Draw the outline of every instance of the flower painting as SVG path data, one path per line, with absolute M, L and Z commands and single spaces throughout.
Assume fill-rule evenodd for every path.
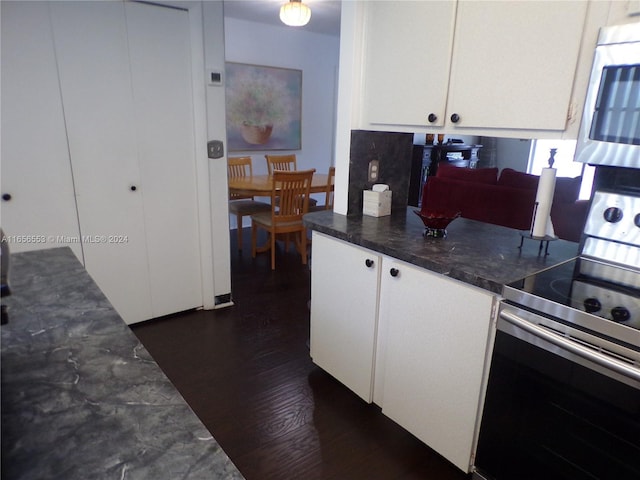
M 227 62 L 226 67 L 226 110 L 228 147 L 229 151 L 276 150 L 299 150 L 301 146 L 301 109 L 302 71 L 280 68 Z

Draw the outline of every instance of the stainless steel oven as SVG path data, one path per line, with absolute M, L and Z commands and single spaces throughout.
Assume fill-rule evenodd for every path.
M 640 196 L 624 192 L 596 191 L 592 200 L 579 257 L 505 286 L 499 317 L 475 459 L 475 478 L 503 480 L 552 479 L 586 479 L 619 480 L 640 479 Z
M 595 165 L 611 165 L 635 168 L 640 168 L 640 23 L 602 28 L 595 53 L 576 150 L 576 160 Z

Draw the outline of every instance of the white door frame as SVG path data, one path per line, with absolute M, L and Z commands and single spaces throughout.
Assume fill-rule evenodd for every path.
M 212 175 L 211 160 L 207 156 L 206 144 L 208 139 L 207 102 L 205 79 L 204 13 L 202 1 L 157 1 L 153 3 L 188 11 L 191 35 L 193 108 L 194 116 L 194 144 L 196 163 L 198 212 L 202 284 L 203 309 L 211 309 L 233 305 L 230 299 L 231 289 L 228 235 L 220 237 L 228 241 L 217 241 L 216 232 L 229 230 L 227 217 L 227 225 L 218 225 L 214 228 L 213 187 L 222 182 L 226 185 L 226 176 L 219 180 Z M 221 28 L 220 41 L 224 43 L 224 32 Z M 179 232 L 168 232 L 169 235 L 179 235 Z M 227 205 L 226 200 L 224 207 L 226 212 Z

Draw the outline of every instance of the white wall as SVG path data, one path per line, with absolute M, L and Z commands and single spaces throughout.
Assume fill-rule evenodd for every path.
M 518 171 L 526 172 L 531 148 L 531 140 L 527 139 L 521 139 L 499 138 L 496 144 L 496 158 L 497 162 L 496 167 L 498 167 L 500 171 L 505 168 L 511 168 Z
M 226 61 L 302 70 L 302 129 L 301 150 L 283 151 L 253 151 L 247 153 L 253 157 L 254 174 L 266 174 L 267 170 L 264 153 L 295 153 L 297 157 L 298 169 L 315 168 L 318 173 L 326 173 L 333 163 L 337 78 L 337 71 L 340 43 L 339 37 L 312 33 L 299 29 L 284 26 L 278 27 L 230 18 L 225 18 L 225 49 Z M 231 228 L 235 228 L 235 219 L 231 218 Z M 231 151 L 230 155 L 243 153 Z M 322 201 L 323 196 L 317 198 Z

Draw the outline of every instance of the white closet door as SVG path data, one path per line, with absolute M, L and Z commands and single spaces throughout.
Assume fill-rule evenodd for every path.
M 1 216 L 4 234 L 17 237 L 9 245 L 12 252 L 55 247 L 70 246 L 78 258 L 82 258 L 69 155 L 66 139 L 64 119 L 57 74 L 48 6 L 46 2 L 1 2 L 2 82 L 1 123 L 2 193 L 11 195 L 11 200 L 2 202 Z
M 84 238 L 94 240 L 84 242 L 85 264 L 88 271 L 127 323 L 148 319 L 152 316 L 142 194 L 145 187 L 140 180 L 124 4 L 120 2 L 52 2 L 50 4 L 70 153 L 74 176 L 81 232 Z
M 191 86 L 191 46 L 188 11 L 148 4 L 126 3 L 126 11 L 139 163 L 142 181 L 141 195 L 143 200 L 152 301 L 152 312 L 155 317 L 203 305 L 201 282 L 194 133 L 193 97 Z

